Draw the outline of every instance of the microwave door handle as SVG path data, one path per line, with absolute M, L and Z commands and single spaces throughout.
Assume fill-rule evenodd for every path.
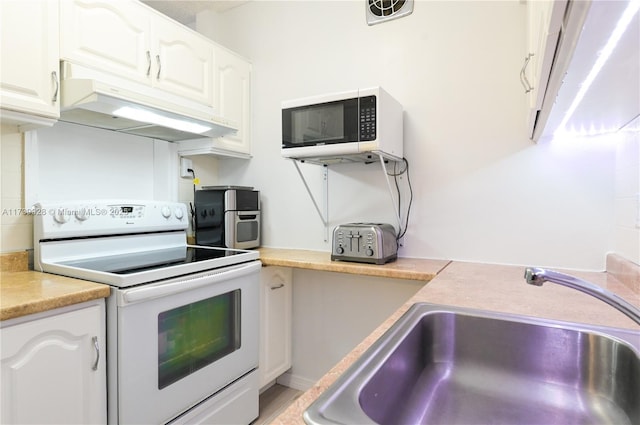
M 185 277 L 174 282 L 156 286 L 149 286 L 125 290 L 122 297 L 125 303 L 131 303 L 143 301 L 159 297 L 178 294 L 202 287 L 245 276 L 252 273 L 259 271 L 261 267 L 261 262 L 257 261 L 252 262 L 237 266 L 227 267 L 217 270 L 212 270 L 204 276 L 193 278 Z

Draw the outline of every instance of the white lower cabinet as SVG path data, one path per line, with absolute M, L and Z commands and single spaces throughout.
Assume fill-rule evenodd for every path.
M 6 424 L 97 424 L 106 423 L 106 396 L 105 319 L 104 300 L 101 299 L 49 312 L 3 322 L 0 331 L 1 399 L 0 422 Z
M 292 363 L 292 268 L 274 267 L 262 267 L 261 274 L 261 331 L 259 373 L 259 383 L 261 388 L 273 381 L 291 367 Z

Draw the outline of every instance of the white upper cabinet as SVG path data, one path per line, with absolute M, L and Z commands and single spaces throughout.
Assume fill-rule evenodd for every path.
M 573 1 L 569 3 L 562 27 L 562 33 L 542 107 L 537 120 L 534 140 L 551 140 L 556 137 L 574 137 L 612 134 L 622 129 L 636 131 L 640 110 L 640 3 L 630 0 L 620 1 Z
M 212 74 L 213 70 L 213 43 L 168 19 L 159 16 L 153 20 L 152 31 L 153 73 L 152 77 L 154 85 L 166 91 L 209 105 L 213 104 Z
M 547 1 L 527 0 L 528 49 L 520 77 L 528 97 L 528 135 L 533 141 L 550 140 L 557 136 L 567 137 L 613 133 L 628 125 L 640 112 L 640 103 L 638 99 L 639 74 L 640 15 L 637 2 L 629 0 L 621 1 Z
M 529 103 L 528 136 L 532 137 L 539 111 L 541 110 L 555 57 L 567 4 L 567 0 L 527 0 L 527 50 L 520 76 L 521 81 L 528 96 Z
M 4 121 L 6 116 L 14 112 L 42 117 L 55 118 L 59 117 L 59 68 L 58 1 L 10 0 L 1 0 L 0 5 L 1 27 L 0 88 L 0 104 Z M 22 117 L 17 123 L 30 122 L 29 117 Z
M 200 35 L 160 14 L 139 2 L 133 1 L 66 0 L 61 3 L 61 59 L 116 75 L 122 78 L 143 83 L 208 106 L 212 106 L 213 44 Z
M 213 104 L 217 114 L 216 119 L 225 125 L 235 128 L 237 132 L 217 138 L 187 140 L 179 142 L 178 152 L 181 156 L 204 155 L 229 156 L 246 159 L 250 158 L 251 150 L 251 76 L 252 68 L 250 62 L 238 55 L 218 45 L 214 45 L 213 92 Z
M 63 0 L 60 7 L 61 16 L 60 47 L 61 60 L 66 60 L 89 67 L 116 74 L 124 78 L 145 83 L 150 82 L 151 68 L 150 23 L 147 9 L 136 2 L 121 1 L 115 2 L 84 0 Z
M 251 115 L 251 95 L 250 91 L 251 77 L 251 64 L 244 59 L 223 48 L 218 47 L 215 51 L 215 89 L 216 97 L 214 105 L 223 121 L 233 127 L 238 129 L 236 133 L 222 137 L 220 141 L 221 147 L 249 154 L 251 150 L 251 129 L 250 125 Z

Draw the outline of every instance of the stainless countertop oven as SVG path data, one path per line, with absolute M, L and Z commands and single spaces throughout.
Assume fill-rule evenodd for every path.
M 235 186 L 205 186 L 201 190 L 197 190 L 194 197 L 195 211 L 195 229 L 196 243 L 200 245 L 229 248 L 246 249 L 256 248 L 260 246 L 261 219 L 259 191 L 255 190 L 251 187 Z

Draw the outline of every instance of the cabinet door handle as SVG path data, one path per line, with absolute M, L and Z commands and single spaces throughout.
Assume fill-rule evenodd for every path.
M 94 336 L 93 338 L 92 336 L 92 341 L 96 355 L 95 361 L 92 367 L 92 370 L 96 371 L 98 368 L 98 366 L 100 358 L 100 353 L 98 341 L 98 337 Z
M 53 93 L 52 101 L 53 103 L 57 102 L 60 84 L 57 76 L 57 72 L 56 71 L 52 71 L 51 75 L 52 77 L 53 83 L 54 81 L 55 86 L 54 95 Z
M 156 55 L 156 58 L 158 69 L 156 78 L 159 80 L 160 79 L 161 69 L 161 63 L 160 56 L 158 55 Z
M 529 82 L 526 76 L 526 69 L 530 61 L 530 60 L 534 55 L 533 53 L 529 53 L 525 58 L 523 66 L 520 72 L 520 77 L 521 83 L 525 89 L 525 93 L 527 93 L 531 92 L 534 88 Z
M 147 77 L 150 76 L 151 70 L 152 61 L 151 60 L 151 54 L 149 50 L 148 51 L 147 49 L 146 54 L 148 65 L 147 71 L 146 73 Z
M 271 290 L 276 290 L 281 288 L 285 286 L 284 283 L 280 283 L 279 285 L 273 286 L 270 287 Z

